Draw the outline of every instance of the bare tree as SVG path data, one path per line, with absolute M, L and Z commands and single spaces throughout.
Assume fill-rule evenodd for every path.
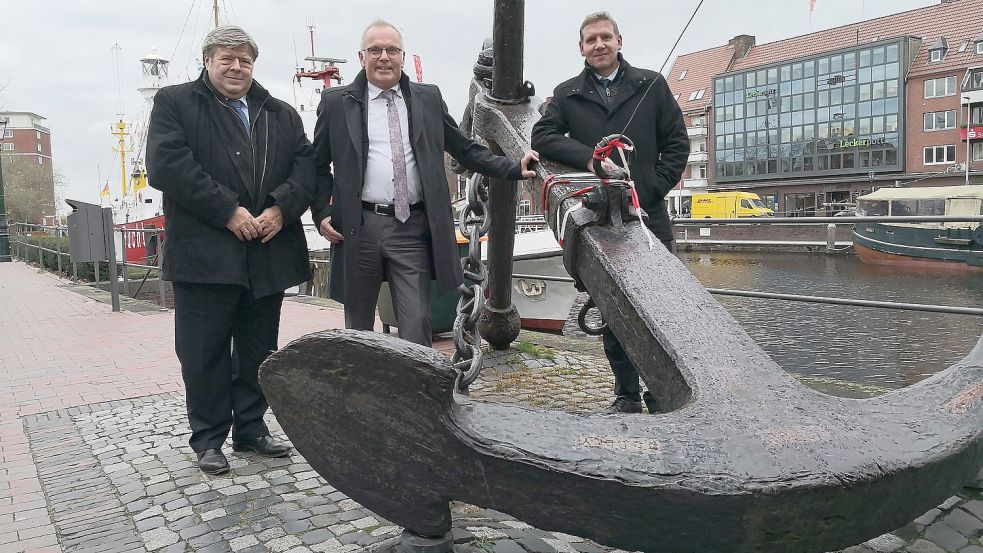
M 4 155 L 2 161 L 5 199 L 8 221 L 16 222 L 42 223 L 44 214 L 54 214 L 54 189 L 52 175 L 44 166 L 38 164 L 33 156 L 22 156 Z

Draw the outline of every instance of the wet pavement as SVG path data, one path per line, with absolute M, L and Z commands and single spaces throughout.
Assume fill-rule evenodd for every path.
M 123 313 L 111 313 L 105 296 L 87 290 L 81 295 L 76 286 L 18 262 L 0 264 L 0 505 L 0 552 L 267 552 L 332 552 L 386 549 L 394 543 L 401 529 L 360 506 L 316 474 L 300 455 L 274 460 L 224 447 L 233 468 L 230 473 L 212 478 L 199 472 L 190 448 L 179 367 L 173 353 L 173 314 L 134 300 L 124 302 Z M 485 372 L 470 390 L 474 399 L 585 413 L 602 411 L 610 400 L 611 377 L 598 342 L 580 336 L 562 337 L 523 332 L 512 350 L 488 353 Z M 851 548 L 847 552 L 983 553 L 983 491 L 968 488 L 899 530 Z M 574 536 L 537 529 L 501 513 L 464 504 L 453 505 L 455 550 L 488 553 L 590 553 L 613 550 Z M 303 297 L 285 301 L 280 344 L 307 333 L 341 326 L 343 317 L 335 304 Z M 846 395 L 877 393 L 878 388 L 843 388 L 823 390 Z M 284 437 L 272 414 L 267 417 L 273 434 Z M 435 345 L 446 353 L 451 346 L 446 337 Z M 821 389 L 832 385 L 799 379 Z

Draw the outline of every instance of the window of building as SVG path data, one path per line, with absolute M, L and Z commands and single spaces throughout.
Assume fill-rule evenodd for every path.
M 924 96 L 926 99 L 954 95 L 956 94 L 956 78 L 953 76 L 934 79 L 929 79 L 925 81 Z
M 677 93 L 672 97 L 678 102 L 680 95 L 681 94 Z
M 703 153 L 707 152 L 707 144 L 706 140 L 702 139 L 697 139 L 695 140 L 691 140 L 690 149 L 690 153 Z
M 9 129 L 6 129 L 5 128 L 3 137 L 6 138 L 13 138 L 13 130 Z
M 945 146 L 932 146 L 924 148 L 924 164 L 927 165 L 939 164 L 954 163 L 955 159 L 955 145 L 947 145 Z
M 530 200 L 524 199 L 518 202 L 517 206 L 516 215 L 519 216 L 530 216 L 530 206 L 531 208 Z
M 689 97 L 689 101 L 693 101 L 698 100 L 703 98 L 705 93 L 705 89 L 698 89 L 700 90 L 693 91 Z
M 943 61 L 945 54 L 945 49 L 934 49 L 929 51 L 929 63 L 937 63 Z
M 42 149 L 41 144 L 37 144 L 37 149 L 38 153 L 42 153 Z
M 970 120 L 972 125 L 983 125 L 983 106 L 977 106 L 972 108 L 971 109 L 971 116 Z
M 694 177 L 700 179 L 707 179 L 707 164 L 702 164 L 695 167 Z M 983 146 L 983 142 L 976 145 L 979 146 Z M 980 148 L 980 151 L 983 152 L 983 148 Z
M 37 140 L 41 140 L 41 135 L 40 131 L 36 131 L 36 138 Z
M 44 158 L 40 156 L 38 156 L 38 163 L 39 165 L 43 165 L 44 163 Z
M 972 144 L 972 152 L 971 156 L 973 161 L 983 161 L 983 142 L 976 142 Z
M 983 55 L 983 41 L 979 41 L 974 45 L 976 46 L 975 50 L 976 54 L 981 55 Z
M 3 146 L 3 150 L 9 151 L 13 151 L 14 147 L 13 143 L 3 143 L 2 148 Z
M 691 126 L 696 127 L 705 127 L 707 124 L 705 115 L 695 115 L 691 117 Z
M 947 110 L 949 111 L 928 112 L 924 114 L 924 131 L 934 131 L 952 129 L 956 128 L 956 114 L 955 110 Z
M 680 74 L 678 78 L 680 81 L 684 79 L 687 73 L 687 69 L 683 69 Z

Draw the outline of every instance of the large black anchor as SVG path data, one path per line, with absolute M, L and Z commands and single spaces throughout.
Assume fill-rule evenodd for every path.
M 976 475 L 983 461 L 983 339 L 963 361 L 916 385 L 872 399 L 856 400 L 827 396 L 803 386 L 778 366 L 663 246 L 650 248 L 622 187 L 606 187 L 605 213 L 572 207 L 583 200 L 571 193 L 583 184 L 560 176 L 551 185 L 549 220 L 557 232 L 557 213 L 568 212 L 566 247 L 576 251 L 578 275 L 634 361 L 664 414 L 654 416 L 578 415 L 472 401 L 454 392 L 457 373 L 442 354 L 386 336 L 358 331 L 330 331 L 305 336 L 273 355 L 262 367 L 261 381 L 278 420 L 300 453 L 331 484 L 376 513 L 422 536 L 442 536 L 451 529 L 450 500 L 458 500 L 503 511 L 538 527 L 570 533 L 633 551 L 827 551 L 848 546 L 901 526 L 952 495 Z
M 571 209 L 584 200 L 572 194 L 585 183 L 549 165 L 539 175 L 550 182 L 547 219 L 575 261 L 576 274 L 620 340 L 664 413 L 657 415 L 579 415 L 473 401 L 454 392 L 457 373 L 446 357 L 432 350 L 379 334 L 341 330 L 310 334 L 277 351 L 261 368 L 261 383 L 280 424 L 309 463 L 335 487 L 383 517 L 421 536 L 444 536 L 451 528 L 451 499 L 503 511 L 540 528 L 574 534 L 628 550 L 818 552 L 846 547 L 899 527 L 946 499 L 975 477 L 983 463 L 983 338 L 963 361 L 915 385 L 871 399 L 855 400 L 828 396 L 802 386 L 771 359 L 671 253 L 657 243 L 652 247 L 621 185 L 599 188 L 587 209 Z M 526 150 L 541 100 L 503 106 L 490 100 L 480 83 L 472 83 L 474 130 L 515 159 Z

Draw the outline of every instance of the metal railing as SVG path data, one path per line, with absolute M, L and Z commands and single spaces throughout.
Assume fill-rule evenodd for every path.
M 794 217 L 743 218 L 735 219 L 673 219 L 676 226 L 735 225 L 748 226 L 761 225 L 785 225 L 802 226 L 826 224 L 834 229 L 830 235 L 835 235 L 835 223 L 898 222 L 908 223 L 921 222 L 983 222 L 983 216 L 895 216 L 815 217 L 806 218 Z M 716 295 L 825 304 L 978 316 L 983 316 L 983 308 L 909 303 L 843 298 L 712 288 L 706 288 L 709 293 Z M 165 228 L 152 229 L 115 229 L 121 236 L 123 246 L 120 250 L 124 289 L 129 293 L 127 268 L 143 268 L 158 271 L 158 304 L 163 307 L 167 305 L 164 282 L 159 276 L 163 258 L 162 238 Z M 133 263 L 126 260 L 126 233 L 139 233 L 157 236 L 158 252 L 152 264 Z M 40 245 L 24 242 L 22 236 L 11 234 L 11 251 L 14 256 L 25 260 L 24 249 L 35 249 L 38 253 L 39 262 L 44 269 L 44 258 L 42 252 L 56 254 L 58 272 L 63 273 L 63 257 L 70 253 L 62 251 L 60 244 L 54 250 Z M 313 257 L 309 260 L 314 276 L 308 285 L 310 295 L 322 296 L 329 285 L 327 273 L 321 274 L 325 269 L 330 270 L 330 260 Z M 574 279 L 568 276 L 540 275 L 513 272 L 512 277 L 518 279 L 534 279 L 550 282 L 573 283 Z M 22 232 L 29 228 L 57 232 L 59 236 L 67 236 L 67 228 L 15 223 L 9 227 Z M 803 244 L 807 241 L 732 240 L 723 242 L 761 245 L 790 244 Z M 74 279 L 78 279 L 78 263 L 72 263 Z M 95 280 L 99 285 L 99 268 L 95 263 Z
M 162 238 L 165 229 L 126 229 L 116 228 L 114 234 L 119 233 L 122 246 L 119 250 L 120 258 L 116 262 L 120 269 L 125 294 L 136 298 L 143 285 L 130 295 L 129 276 L 128 268 L 147 269 L 143 279 L 144 283 L 153 271 L 157 271 L 158 279 L 157 302 L 160 307 L 167 307 L 167 295 L 164 280 L 160 278 L 163 259 Z M 79 262 L 71 262 L 70 253 L 63 250 L 61 243 L 57 243 L 55 249 L 45 247 L 40 244 L 25 241 L 25 237 L 36 232 L 43 232 L 45 236 L 68 237 L 68 227 L 39 225 L 24 223 L 14 223 L 9 227 L 15 231 L 11 235 L 11 252 L 13 257 L 25 260 L 29 259 L 25 252 L 36 251 L 39 265 L 47 270 L 44 253 L 54 254 L 56 260 L 51 269 L 55 269 L 60 274 L 65 274 L 66 255 L 72 269 L 72 279 L 79 281 Z M 127 234 L 139 234 L 144 238 L 142 243 L 147 244 L 146 235 L 153 235 L 157 237 L 158 248 L 155 256 L 146 263 L 136 263 L 127 260 Z M 98 288 L 102 282 L 100 271 L 100 263 L 108 263 L 107 262 L 92 262 L 94 283 Z
M 825 247 L 827 255 L 852 247 L 852 241 L 836 240 L 837 224 L 849 225 L 868 223 L 983 223 L 983 215 L 912 216 L 840 216 L 804 217 L 755 217 L 733 218 L 709 218 L 697 219 L 676 217 L 671 219 L 672 225 L 682 228 L 682 236 L 676 238 L 679 245 L 708 244 L 738 246 L 784 246 Z M 690 238 L 688 230 L 692 227 L 703 228 L 714 226 L 738 226 L 747 227 L 768 225 L 797 227 L 826 225 L 826 233 L 825 240 L 769 240 Z

